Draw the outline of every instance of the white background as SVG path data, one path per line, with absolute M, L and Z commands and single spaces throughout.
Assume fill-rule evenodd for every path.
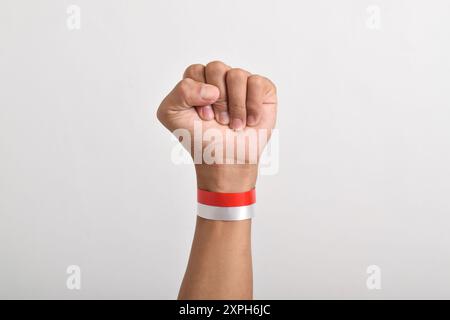
M 277 175 L 260 177 L 258 184 L 258 216 L 254 221 L 255 299 L 339 298 L 450 298 L 450 17 L 449 0 L 365 0 L 263 1 L 259 0 L 145 1 L 93 0 L 55 1 L 0 0 L 0 298 L 175 298 L 186 265 L 195 224 L 195 180 L 192 166 L 172 164 L 170 155 L 174 142 L 155 118 L 155 109 L 189 64 L 219 60 L 272 78 L 279 90 L 280 169 Z M 82 271 L 82 290 L 73 292 L 66 288 L 66 267 L 79 264 Z M 368 290 L 366 267 L 375 264 L 382 269 L 382 290 Z M 71 3 L 81 7 L 81 30 L 68 30 L 66 9 Z M 381 29 L 367 28 L 369 5 L 380 7 Z

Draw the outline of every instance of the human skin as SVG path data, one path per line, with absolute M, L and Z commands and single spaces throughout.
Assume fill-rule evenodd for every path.
M 227 133 L 232 137 L 238 139 L 239 135 L 251 129 L 266 129 L 269 134 L 274 127 L 276 119 L 277 99 L 276 88 L 269 79 L 238 68 L 232 68 L 219 61 L 213 61 L 204 66 L 200 64 L 191 65 L 185 70 L 183 78 L 165 98 L 158 109 L 157 116 L 161 123 L 172 132 L 178 129 L 186 129 L 194 137 L 194 121 L 202 121 L 202 130 L 217 129 L 224 137 Z M 224 221 L 208 220 L 197 216 L 197 224 L 187 269 L 178 295 L 178 299 L 253 299 L 251 243 L 251 219 L 239 221 Z M 246 162 L 239 164 L 211 164 L 201 163 L 195 164 L 198 188 L 206 191 L 233 193 L 249 191 L 255 187 L 258 173 L 258 164 Z M 259 148 L 264 149 L 264 142 L 259 142 Z M 226 156 L 237 158 L 236 154 Z

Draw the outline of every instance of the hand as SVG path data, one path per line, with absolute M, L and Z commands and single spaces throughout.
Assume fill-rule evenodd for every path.
M 196 164 L 197 182 L 199 188 L 210 191 L 221 192 L 245 192 L 255 187 L 257 175 L 257 163 L 275 125 L 277 101 L 276 89 L 273 83 L 267 78 L 257 75 L 253 75 L 242 69 L 232 68 L 221 62 L 216 61 L 210 63 L 205 66 L 200 64 L 192 65 L 185 70 L 183 78 L 161 103 L 157 113 L 158 118 L 163 125 L 172 132 L 178 129 L 184 129 L 189 132 L 192 143 L 188 150 L 193 157 Z M 206 132 L 214 132 L 215 139 L 210 141 L 201 140 L 201 156 L 205 152 L 213 149 L 212 155 L 221 160 L 212 164 L 204 163 L 196 163 L 194 145 L 196 122 L 198 128 L 200 124 L 203 138 Z M 267 140 L 262 140 L 257 133 L 256 146 L 252 146 L 248 138 L 253 131 L 266 130 Z M 226 143 L 231 143 L 236 147 L 232 153 L 226 151 Z M 245 151 L 243 155 L 237 152 L 239 143 L 245 144 Z M 251 161 L 250 149 L 257 148 L 255 161 Z M 222 139 L 217 139 L 219 133 Z M 219 140 L 222 144 L 218 145 Z

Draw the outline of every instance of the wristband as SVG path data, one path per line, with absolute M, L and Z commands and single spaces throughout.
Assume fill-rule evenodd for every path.
M 197 195 L 198 205 L 198 216 L 206 219 L 213 220 L 236 221 L 250 219 L 255 216 L 255 208 L 256 198 L 255 189 L 246 192 L 238 193 L 225 193 L 211 192 L 199 189 Z

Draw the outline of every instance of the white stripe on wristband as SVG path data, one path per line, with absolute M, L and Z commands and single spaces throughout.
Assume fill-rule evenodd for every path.
M 198 216 L 206 219 L 213 220 L 234 221 L 250 219 L 255 216 L 255 205 L 256 201 L 255 190 L 253 189 L 249 191 L 241 193 L 221 193 L 205 191 L 198 189 Z
M 247 206 L 233 207 L 220 207 L 205 205 L 198 202 L 198 216 L 206 219 L 213 220 L 234 221 L 250 219 L 255 217 L 255 204 Z

